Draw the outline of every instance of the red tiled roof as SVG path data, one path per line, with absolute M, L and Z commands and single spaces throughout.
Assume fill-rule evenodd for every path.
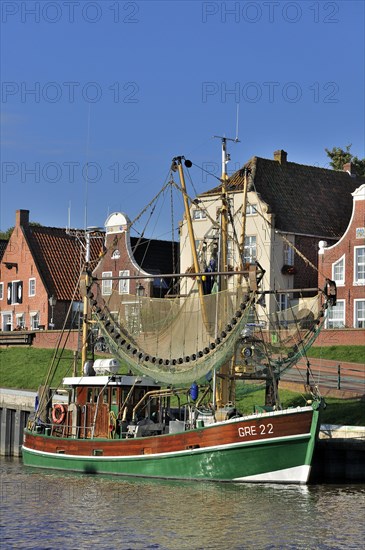
M 351 217 L 353 200 L 351 194 L 354 190 L 364 183 L 364 178 L 350 176 L 347 172 L 315 167 L 289 162 L 281 163 L 275 160 L 254 157 L 229 179 L 227 188 L 229 192 L 242 191 L 244 178 L 244 167 L 250 168 L 251 172 L 249 179 L 249 190 L 256 191 L 262 200 L 269 205 L 269 211 L 275 215 L 275 227 L 282 231 L 337 239 L 341 237 L 346 229 Z M 202 195 L 216 194 L 220 192 L 221 187 L 216 187 Z
M 0 261 L 1 261 L 5 252 L 6 246 L 7 248 L 8 240 L 2 239 L 1 239 L 0 240 Z
M 26 228 L 23 227 L 24 231 L 31 251 L 33 255 L 46 287 L 50 295 L 54 294 L 58 300 L 63 300 L 68 301 L 74 299 L 80 299 L 78 288 L 78 282 L 85 256 L 85 252 L 83 247 L 79 240 L 75 237 L 67 234 L 65 229 L 40 226 L 30 226 Z M 104 239 L 101 235 L 98 239 L 91 239 L 91 266 L 98 260 Z M 75 288 L 77 294 L 74 296 Z

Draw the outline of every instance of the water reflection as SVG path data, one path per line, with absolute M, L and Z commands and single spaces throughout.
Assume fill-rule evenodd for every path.
M 24 467 L 19 460 L 1 460 L 1 500 L 3 529 L 2 548 L 73 548 L 170 549 L 199 549 L 304 548 L 359 548 L 364 537 L 363 519 L 365 515 L 365 486 L 331 486 L 321 485 L 304 487 L 291 485 L 224 484 L 160 481 L 42 471 Z

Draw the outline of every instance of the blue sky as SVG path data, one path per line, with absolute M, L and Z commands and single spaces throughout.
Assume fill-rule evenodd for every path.
M 353 154 L 364 158 L 364 1 L 244 1 L 240 2 L 160 1 L 6 1 L 1 2 L 1 230 L 14 225 L 15 209 L 30 209 L 30 219 L 47 226 L 66 227 L 71 204 L 71 226 L 83 228 L 87 206 L 87 225 L 103 225 L 109 213 L 123 210 L 132 220 L 161 188 L 168 175 L 172 157 L 183 154 L 198 165 L 220 173 L 220 143 L 212 135 L 235 137 L 237 104 L 239 108 L 239 143 L 230 145 L 232 172 L 254 155 L 272 159 L 273 150 L 284 148 L 288 153 L 288 161 L 328 167 L 325 147 L 352 145 Z M 195 187 L 188 191 L 193 195 L 216 185 L 216 180 L 194 167 L 190 172 Z M 161 213 L 154 237 L 169 238 L 167 220 Z M 177 205 L 175 216 L 181 215 L 181 208 Z

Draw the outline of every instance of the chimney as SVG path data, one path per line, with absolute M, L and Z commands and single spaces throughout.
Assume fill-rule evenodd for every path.
M 28 227 L 29 223 L 29 210 L 17 210 L 16 213 L 16 227 L 22 226 L 24 227 Z
M 281 149 L 281 150 L 274 151 L 274 160 L 279 162 L 282 165 L 286 165 L 287 159 L 287 152 Z
M 356 175 L 355 171 L 354 170 L 353 166 L 351 162 L 349 162 L 343 165 L 343 171 L 348 173 L 351 177 L 355 177 Z

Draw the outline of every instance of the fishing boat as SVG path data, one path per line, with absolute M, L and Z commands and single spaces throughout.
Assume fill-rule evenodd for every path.
M 87 252 L 80 286 L 84 303 L 83 344 L 80 371 L 64 378 L 61 389 L 51 389 L 49 381 L 40 389 L 38 407 L 25 430 L 22 451 L 24 465 L 80 472 L 166 479 L 241 482 L 307 483 L 318 433 L 323 402 L 316 385 L 309 382 L 309 363 L 307 386 L 310 397 L 299 407 L 284 408 L 280 401 L 278 385 L 281 376 L 303 356 L 321 331 L 328 308 L 335 303 L 335 285 L 328 280 L 324 291 L 315 290 L 315 295 L 297 300 L 297 304 L 285 310 L 265 313 L 265 297 L 276 291 L 263 288 L 264 271 L 258 261 L 247 262 L 244 258 L 244 234 L 237 244 L 239 261 L 235 267 L 230 266 L 227 250 L 227 236 L 236 234 L 230 230 L 230 203 L 227 191 L 227 138 L 222 138 L 221 206 L 207 233 L 203 252 L 196 247 L 191 209 L 199 202 L 188 197 L 184 172 L 193 164 L 182 156 L 173 158 L 171 176 L 179 175 L 179 185 L 170 180 L 182 193 L 185 210 L 183 223 L 189 236 L 193 265 L 184 272 L 157 273 L 142 267 L 137 261 L 129 233 L 132 224 L 124 213 L 113 213 L 107 220 L 104 252 L 98 265 L 92 269 Z M 266 388 L 264 402 L 243 413 L 235 406 L 237 387 L 249 392 L 260 384 Z M 96 334 L 104 341 L 110 354 L 95 360 L 90 334 Z M 114 275 L 112 265 L 117 266 L 118 275 Z

